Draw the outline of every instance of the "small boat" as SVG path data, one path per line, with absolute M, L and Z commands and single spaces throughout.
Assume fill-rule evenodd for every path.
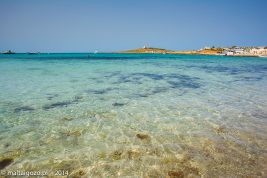
M 39 54 L 41 52 L 29 52 L 26 54 L 32 55 Z
M 257 56 L 260 57 L 267 58 L 267 55 L 261 55 Z
M 10 50 L 7 51 L 2 54 L 15 54 L 15 52 L 13 52 Z

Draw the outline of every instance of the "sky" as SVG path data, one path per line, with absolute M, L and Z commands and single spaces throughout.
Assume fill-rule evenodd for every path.
M 115 51 L 138 48 L 147 45 L 151 47 L 156 47 L 174 50 L 183 50 L 198 49 L 205 46 L 267 46 L 267 0 L 152 0 L 44 0 L 0 0 L 0 51 L 4 51 L 10 49 L 17 52 L 91 52 L 96 50 L 101 51 Z

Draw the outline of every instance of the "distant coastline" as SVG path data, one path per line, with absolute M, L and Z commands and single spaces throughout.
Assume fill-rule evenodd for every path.
M 267 57 L 267 47 L 239 47 L 235 46 L 229 47 L 205 47 L 201 49 L 197 50 L 180 51 L 176 51 L 159 48 L 156 48 L 144 46 L 143 48 L 138 48 L 136 49 L 121 51 L 115 53 L 123 53 L 142 54 L 146 53 L 153 54 L 180 54 L 199 55 L 214 55 L 233 56 L 238 56 L 243 57 L 241 56 L 248 57 Z
M 267 57 L 267 46 L 259 47 L 240 47 L 236 46 L 228 47 L 205 47 L 198 50 L 186 50 L 182 51 L 170 50 L 161 48 L 151 47 L 143 46 L 145 47 L 134 49 L 120 51 L 106 52 L 92 52 L 95 54 L 99 53 L 102 54 L 111 53 L 116 54 L 114 53 L 121 54 L 174 54 L 195 55 L 208 55 L 227 56 L 248 57 Z M 17 53 L 11 50 L 7 50 L 7 51 L 0 53 L 1 54 L 9 55 L 18 54 L 24 54 L 33 55 L 42 54 L 39 52 L 35 52 Z M 52 53 L 44 52 L 47 54 L 54 54 Z M 89 52 L 85 52 L 83 53 L 87 53 Z

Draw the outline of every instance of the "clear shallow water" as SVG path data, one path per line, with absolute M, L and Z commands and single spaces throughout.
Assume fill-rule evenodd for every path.
M 263 58 L 248 58 L 213 56 L 167 55 L 94 54 L 49 54 L 28 55 L 24 54 L 0 55 L 0 157 L 2 170 L 48 170 L 51 178 L 57 170 L 68 170 L 72 177 L 176 177 L 266 177 L 267 149 L 267 60 Z

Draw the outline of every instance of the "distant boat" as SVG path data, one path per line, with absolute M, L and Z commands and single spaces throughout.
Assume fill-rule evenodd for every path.
M 260 55 L 257 57 L 260 57 L 267 58 L 267 56 L 265 55 Z
M 95 49 L 94 54 L 98 53 L 97 49 L 96 51 Z
M 15 54 L 15 52 L 13 52 L 10 50 L 7 51 L 2 54 Z
M 41 52 L 29 52 L 26 54 L 32 55 L 39 54 Z

